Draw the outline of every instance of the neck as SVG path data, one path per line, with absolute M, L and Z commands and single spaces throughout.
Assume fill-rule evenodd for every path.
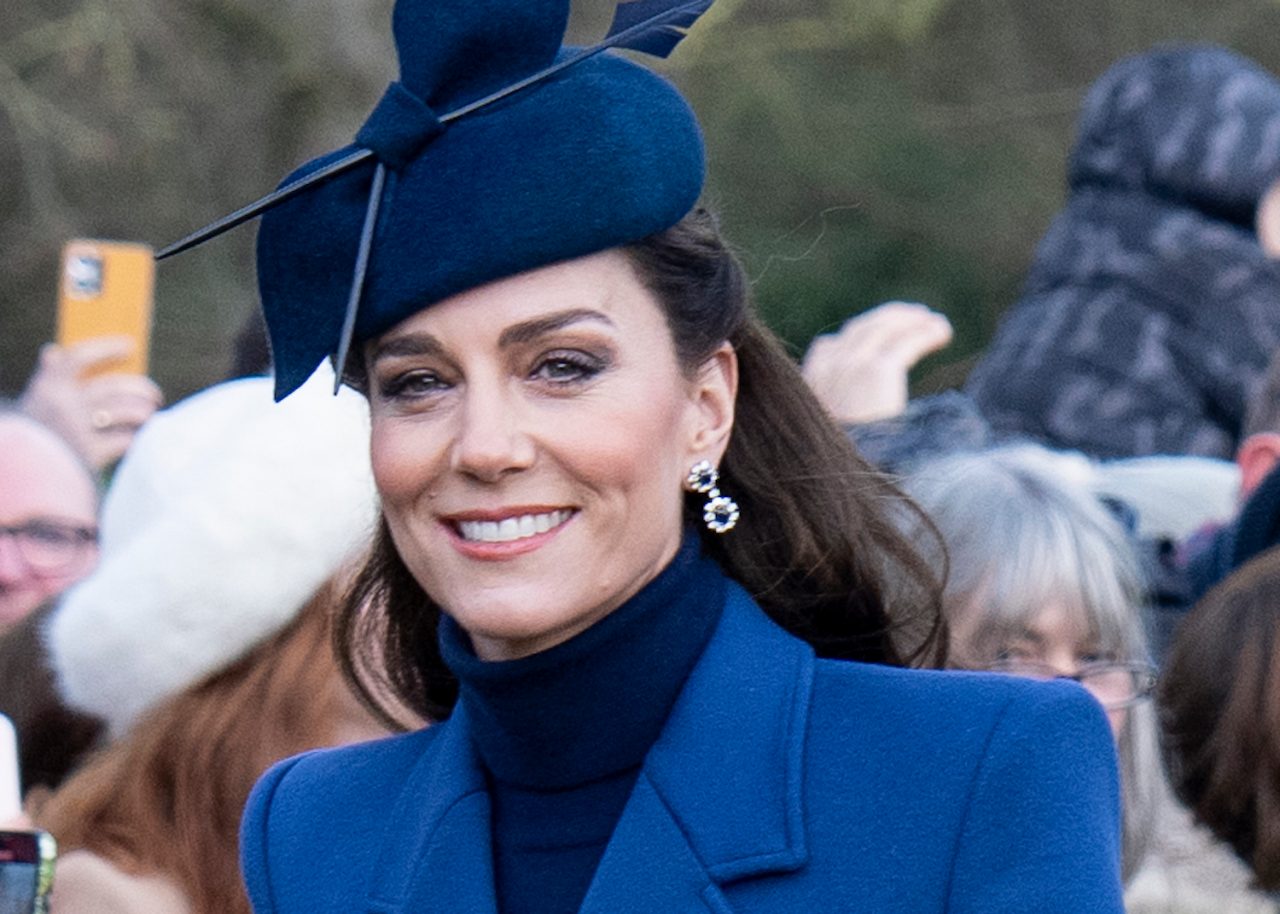
M 442 656 L 460 680 L 460 701 L 465 705 L 480 754 L 492 776 L 501 781 L 527 787 L 556 789 L 585 783 L 637 766 L 648 751 L 717 621 L 723 600 L 724 578 L 715 562 L 701 554 L 697 535 L 690 532 L 669 566 L 622 605 L 586 630 L 542 652 L 513 660 L 486 662 L 476 656 L 465 633 L 446 616 L 441 622 Z

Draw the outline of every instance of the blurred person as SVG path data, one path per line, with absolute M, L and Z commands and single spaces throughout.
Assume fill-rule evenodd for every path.
M 1280 718 L 1280 639 L 1276 635 L 1280 614 L 1280 549 L 1272 547 L 1250 560 L 1209 591 L 1189 613 L 1180 628 L 1160 680 L 1161 720 L 1174 788 L 1198 820 L 1229 844 L 1249 867 L 1260 887 L 1280 894 Z
M 1223 521 L 1206 524 L 1180 545 L 1177 559 L 1186 579 L 1186 597 L 1176 608 L 1178 617 L 1219 582 L 1259 553 L 1280 543 L 1280 349 L 1276 349 L 1249 402 L 1242 439 L 1235 456 L 1239 472 L 1235 509 Z
M 20 787 L 26 808 L 33 810 L 76 769 L 87 753 L 99 744 L 104 726 L 100 718 L 72 710 L 63 700 L 57 688 L 42 631 L 55 604 L 52 600 L 0 634 L 0 712 L 12 719 L 18 738 Z
M 1138 543 L 1148 580 L 1148 593 L 1144 607 L 1155 658 L 1160 660 L 1168 653 L 1178 626 L 1189 608 L 1217 583 L 1261 551 L 1280 543 L 1280 438 L 1280 352 L 1276 350 L 1248 400 L 1241 436 L 1233 461 L 1185 456 L 1161 455 L 1094 463 L 1094 491 L 1133 508 Z
M 142 429 L 116 474 L 103 508 L 103 557 L 98 569 L 62 599 L 43 629 L 57 683 L 67 706 L 104 719 L 112 740 L 34 812 L 36 821 L 55 835 L 61 850 L 52 908 L 60 914 L 233 914 L 250 910 L 238 873 L 236 836 L 242 808 L 254 782 L 275 760 L 309 749 L 386 734 L 343 682 L 331 645 L 331 619 L 346 566 L 360 553 L 371 529 L 376 507 L 367 449 L 359 442 L 368 422 L 364 401 L 349 391 L 335 399 L 322 374 L 285 405 L 273 403 L 270 378 L 220 384 L 159 413 Z
M 949 344 L 952 332 L 946 317 L 922 304 L 891 301 L 876 306 L 845 321 L 836 332 L 815 336 L 800 367 L 810 387 L 867 458 L 889 472 L 910 472 L 912 467 L 942 454 L 979 450 L 1027 439 L 994 431 L 970 398 L 958 390 L 909 399 L 907 376 L 920 359 Z M 1096 493 L 1112 497 L 1134 510 L 1134 532 L 1155 550 L 1159 541 L 1182 539 L 1209 522 L 1218 522 L 1232 515 L 1242 472 L 1228 461 L 1202 457 L 1159 455 L 1094 463 Z
M 861 424 L 895 417 L 907 410 L 909 402 L 908 373 L 922 358 L 949 345 L 954 332 L 946 316 L 920 303 L 890 300 L 848 319 L 837 332 L 814 337 L 800 366 L 804 379 L 835 420 L 843 424 Z
M 1069 163 L 1067 202 L 1039 244 L 1021 298 L 1010 307 L 964 386 L 993 428 L 1102 458 L 1158 454 L 1190 454 L 1230 459 L 1239 441 L 1248 395 L 1280 341 L 1280 267 L 1266 252 L 1276 250 L 1272 209 L 1259 206 L 1280 176 L 1280 81 L 1257 64 L 1228 50 L 1206 45 L 1157 48 L 1116 63 L 1093 86 L 1086 97 Z
M 939 327 L 946 319 L 922 306 L 890 302 L 850 319 L 837 332 L 815 338 L 801 366 L 812 388 L 864 455 L 888 472 L 903 473 L 940 456 L 1029 441 L 1024 436 L 998 432 L 986 421 L 971 398 L 957 390 L 907 400 L 908 373 L 918 359 L 945 343 Z M 1093 493 L 1123 507 L 1148 589 L 1141 603 L 1156 659 L 1163 656 L 1179 619 L 1193 600 L 1194 580 L 1186 565 L 1193 545 L 1202 540 L 1227 553 L 1214 558 L 1229 567 L 1236 544 L 1229 527 L 1218 542 L 1212 537 L 1236 515 L 1240 496 L 1258 467 L 1269 469 L 1273 445 L 1280 454 L 1280 435 L 1248 434 L 1235 462 L 1188 455 L 1154 455 L 1093 462 L 1091 472 Z M 1250 403 L 1246 432 L 1264 424 L 1280 408 L 1280 385 L 1268 395 L 1269 384 L 1280 384 L 1279 362 L 1271 374 L 1275 377 Z M 1267 489 L 1241 515 L 1247 519 L 1264 512 L 1275 499 Z M 1276 476 L 1275 491 L 1280 495 L 1280 475 Z M 1254 532 L 1259 524 L 1246 522 Z
M 127 450 L 137 431 L 164 401 L 158 384 L 146 376 L 119 372 L 93 373 L 129 355 L 135 343 L 126 336 L 108 336 L 87 340 L 67 346 L 49 343 L 41 348 L 38 364 L 19 401 L 21 409 L 63 437 L 95 472 L 103 472 L 118 461 Z
M 0 634 L 93 569 L 98 553 L 98 491 L 90 471 L 65 440 L 35 420 L 10 407 L 0 406 Z
M 888 300 L 849 318 L 835 331 L 814 336 L 799 366 L 804 379 L 832 418 L 841 425 L 862 456 L 889 473 L 907 472 L 913 465 L 940 454 L 988 447 L 995 443 L 995 435 L 970 398 L 955 390 L 923 397 L 909 398 L 909 372 L 922 358 L 947 346 L 954 335 L 949 320 L 940 312 L 919 303 Z
M 1220 911 L 1253 911 L 1259 903 L 1225 854 L 1214 855 L 1210 841 L 1187 835 L 1189 826 L 1170 800 L 1160 761 L 1155 712 L 1149 699 L 1156 673 L 1150 664 L 1140 610 L 1144 586 L 1137 558 L 1120 517 L 1094 494 L 1095 466 L 1081 455 L 1055 453 L 1031 443 L 937 458 L 918 467 L 903 483 L 941 533 L 945 549 L 932 552 L 932 561 L 948 570 L 943 603 L 950 630 L 950 665 L 961 669 L 992 670 L 1043 680 L 1066 678 L 1081 682 L 1105 708 L 1117 743 L 1121 769 L 1123 812 L 1123 872 L 1128 886 L 1127 911 L 1198 911 L 1211 899 Z
M 117 741 L 95 755 L 35 812 L 37 822 L 56 836 L 60 850 L 52 909 L 62 914 L 234 914 L 250 910 L 239 873 L 237 839 L 241 813 L 253 784 L 273 762 L 309 749 L 375 738 L 387 733 L 346 688 L 331 649 L 330 621 L 337 593 L 326 585 L 279 632 L 214 673 L 162 698 Z
M 1267 369 L 1250 397 L 1242 433 L 1242 439 L 1234 457 L 1241 474 L 1237 500 L 1242 507 L 1275 467 L 1280 464 L 1280 347 L 1272 353 Z
M 55 597 L 92 570 L 98 559 L 98 490 L 90 469 L 64 439 L 13 406 L 0 405 L 0 711 L 11 718 L 17 731 L 23 797 L 38 796 L 58 785 L 98 737 L 102 724 L 91 716 L 71 712 L 58 699 L 38 628 Z

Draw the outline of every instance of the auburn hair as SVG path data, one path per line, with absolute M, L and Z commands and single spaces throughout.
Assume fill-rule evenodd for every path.
M 1159 701 L 1166 754 L 1175 791 L 1191 811 L 1250 866 L 1261 889 L 1280 890 L 1280 639 L 1277 635 L 1277 595 L 1280 591 L 1280 548 L 1273 548 L 1252 559 L 1207 593 L 1183 620 L 1162 674 Z
M 241 815 L 252 786 L 272 763 L 302 751 L 334 743 L 344 703 L 352 704 L 330 646 L 331 611 L 336 598 L 331 585 L 327 585 L 311 599 L 289 626 L 236 662 L 152 709 L 123 737 L 94 756 L 49 799 L 36 818 L 55 837 L 61 850 L 87 849 L 132 874 L 164 875 L 185 892 L 196 914 L 252 914 L 238 865 L 238 832 Z

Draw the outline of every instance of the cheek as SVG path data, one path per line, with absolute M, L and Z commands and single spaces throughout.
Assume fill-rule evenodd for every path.
M 953 661 L 971 664 L 977 664 L 983 661 L 981 647 L 978 643 L 978 631 L 983 617 L 976 600 L 953 600 L 943 608 L 949 631 L 949 646 Z
M 1127 709 L 1120 709 L 1118 710 L 1107 710 L 1106 713 L 1110 724 L 1114 739 L 1118 741 L 1128 721 L 1128 713 Z
M 62 592 L 88 575 L 96 567 L 98 558 L 97 550 L 88 552 L 77 562 L 60 574 L 42 577 L 33 580 L 32 592 L 38 594 L 41 599 L 51 597 Z
M 612 493 L 625 500 L 651 503 L 661 501 L 677 501 L 681 491 L 679 487 L 680 475 L 672 460 L 660 445 L 624 449 L 616 442 L 610 447 L 597 447 L 578 450 L 572 457 L 571 475 L 599 492 Z
M 385 504 L 393 504 L 411 499 L 421 492 L 430 479 L 433 449 L 429 437 L 397 424 L 375 421 L 371 430 L 370 447 L 371 465 L 376 487 Z
M 688 470 L 686 450 L 683 403 L 666 398 L 628 410 L 621 411 L 601 422 L 582 425 L 583 433 L 573 436 L 577 440 L 560 449 L 562 454 L 573 455 L 573 461 L 582 471 L 607 484 L 611 482 L 635 490 L 672 493 L 678 495 L 681 483 Z M 601 428 L 614 430 L 607 434 L 598 433 Z
M 673 525 L 678 525 L 682 494 L 681 483 L 688 470 L 682 439 L 680 403 L 664 392 L 655 396 L 651 388 L 644 393 L 593 405 L 591 410 L 571 413 L 567 410 L 545 423 L 546 432 L 538 436 L 545 480 L 555 478 L 580 489 L 606 511 L 602 513 L 588 512 L 587 517 L 602 525 L 597 535 L 608 536 L 610 531 L 628 531 L 624 536 L 635 544 L 649 536 L 668 535 Z
M 75 568 L 67 573 L 65 582 L 63 586 L 68 586 L 86 576 L 98 566 L 99 553 L 96 547 L 87 551 Z

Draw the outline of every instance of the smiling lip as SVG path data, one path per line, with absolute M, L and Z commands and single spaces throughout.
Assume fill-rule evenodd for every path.
M 460 512 L 444 519 L 444 525 L 452 535 L 455 548 L 469 557 L 484 559 L 499 559 L 517 556 L 537 549 L 554 537 L 577 512 L 570 508 L 552 508 L 539 506 L 502 509 L 495 511 Z

